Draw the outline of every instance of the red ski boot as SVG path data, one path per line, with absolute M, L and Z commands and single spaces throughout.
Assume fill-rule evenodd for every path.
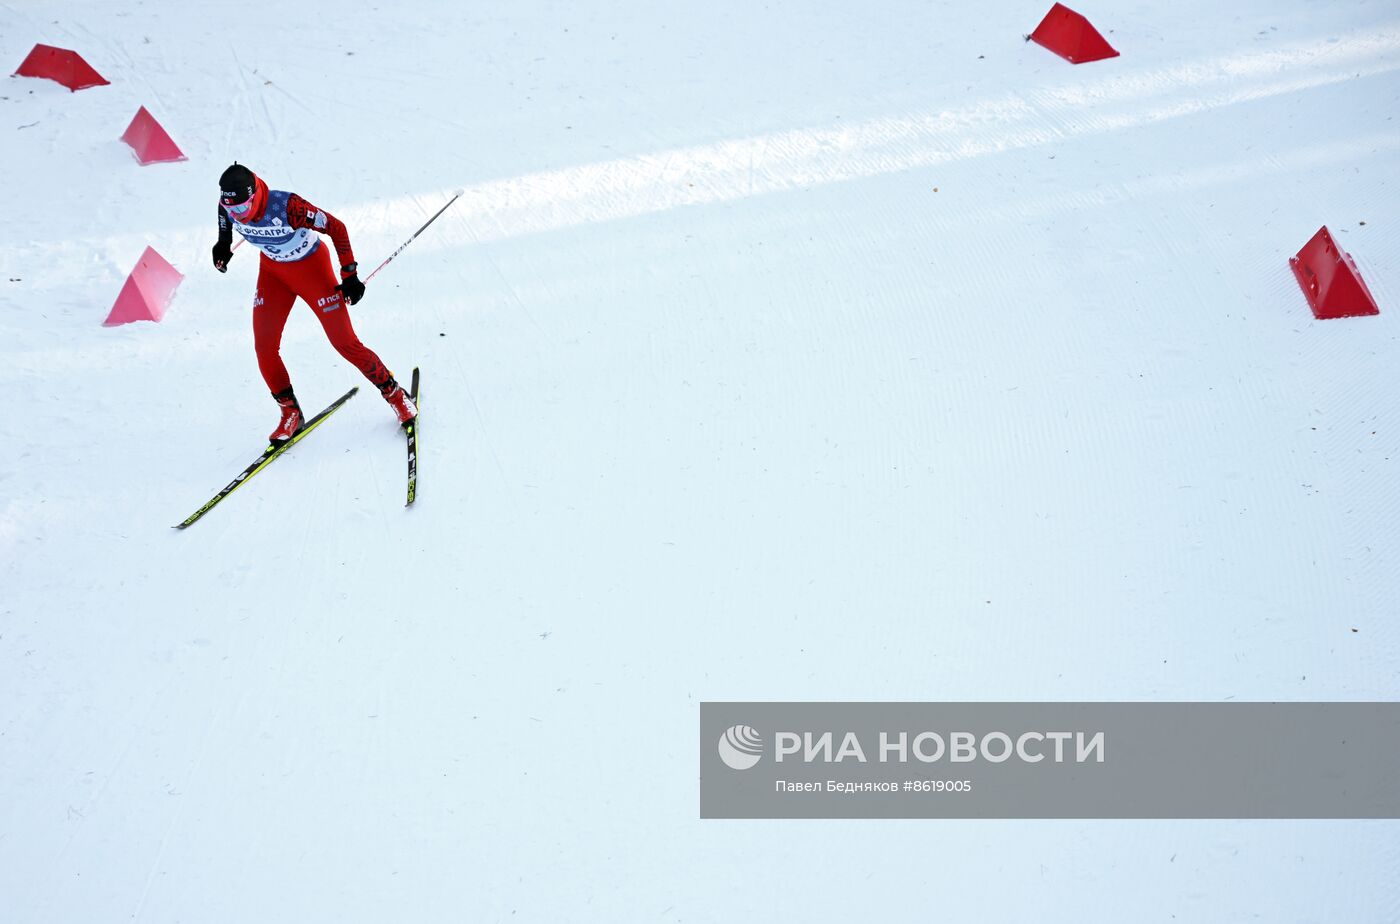
M 281 420 L 268 439 L 275 444 L 287 441 L 299 430 L 304 420 L 300 407 L 292 391 L 289 389 L 284 392 L 274 396 L 281 410 Z
M 410 395 L 392 377 L 381 389 L 381 394 L 394 411 L 401 426 L 405 426 L 417 416 L 417 409 Z

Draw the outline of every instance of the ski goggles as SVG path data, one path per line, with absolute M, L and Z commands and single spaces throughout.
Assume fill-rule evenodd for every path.
M 251 196 L 244 201 L 237 203 L 231 203 L 226 200 L 221 200 L 222 205 L 229 215 L 235 219 L 240 219 L 247 215 L 251 209 L 255 197 Z

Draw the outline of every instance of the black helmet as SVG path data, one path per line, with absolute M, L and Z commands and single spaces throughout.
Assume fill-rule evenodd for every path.
M 220 191 L 221 202 L 226 206 L 236 205 L 252 200 L 256 190 L 256 178 L 252 171 L 246 167 L 235 162 L 224 171 L 220 178 Z

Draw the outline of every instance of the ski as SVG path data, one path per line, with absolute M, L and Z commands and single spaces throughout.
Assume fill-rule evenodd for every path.
M 231 481 L 228 485 L 185 520 L 173 528 L 185 529 L 201 518 L 213 508 L 288 449 L 321 424 L 329 416 L 342 406 L 358 392 L 358 386 L 351 389 L 309 420 L 289 439 L 283 443 L 269 445 L 262 455 Z
M 407 498 L 405 506 L 411 506 L 416 498 L 417 458 L 417 430 L 418 416 L 416 416 L 405 425 L 405 431 L 407 439 Z M 410 394 L 421 415 L 421 410 L 419 392 L 420 370 L 415 366 L 412 374 Z

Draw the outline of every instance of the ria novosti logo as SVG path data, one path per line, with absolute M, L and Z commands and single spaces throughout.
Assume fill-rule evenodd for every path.
M 796 762 L 804 764 L 879 763 L 981 763 L 998 764 L 1009 761 L 1032 764 L 1048 761 L 1052 763 L 1105 763 L 1106 732 L 1102 731 L 1025 731 L 1015 735 L 1001 731 L 986 732 L 922 730 L 915 734 L 881 730 L 873 740 L 870 732 L 805 732 L 781 731 L 774 733 L 773 765 Z M 716 744 L 720 758 L 733 770 L 748 770 L 757 764 L 766 752 L 762 735 L 751 726 L 741 724 L 728 727 Z
M 752 727 L 745 725 L 736 725 L 730 727 L 723 733 L 718 742 L 718 752 L 723 762 L 730 768 L 736 770 L 746 770 L 752 767 L 761 759 L 763 752 L 763 743 L 761 735 Z

